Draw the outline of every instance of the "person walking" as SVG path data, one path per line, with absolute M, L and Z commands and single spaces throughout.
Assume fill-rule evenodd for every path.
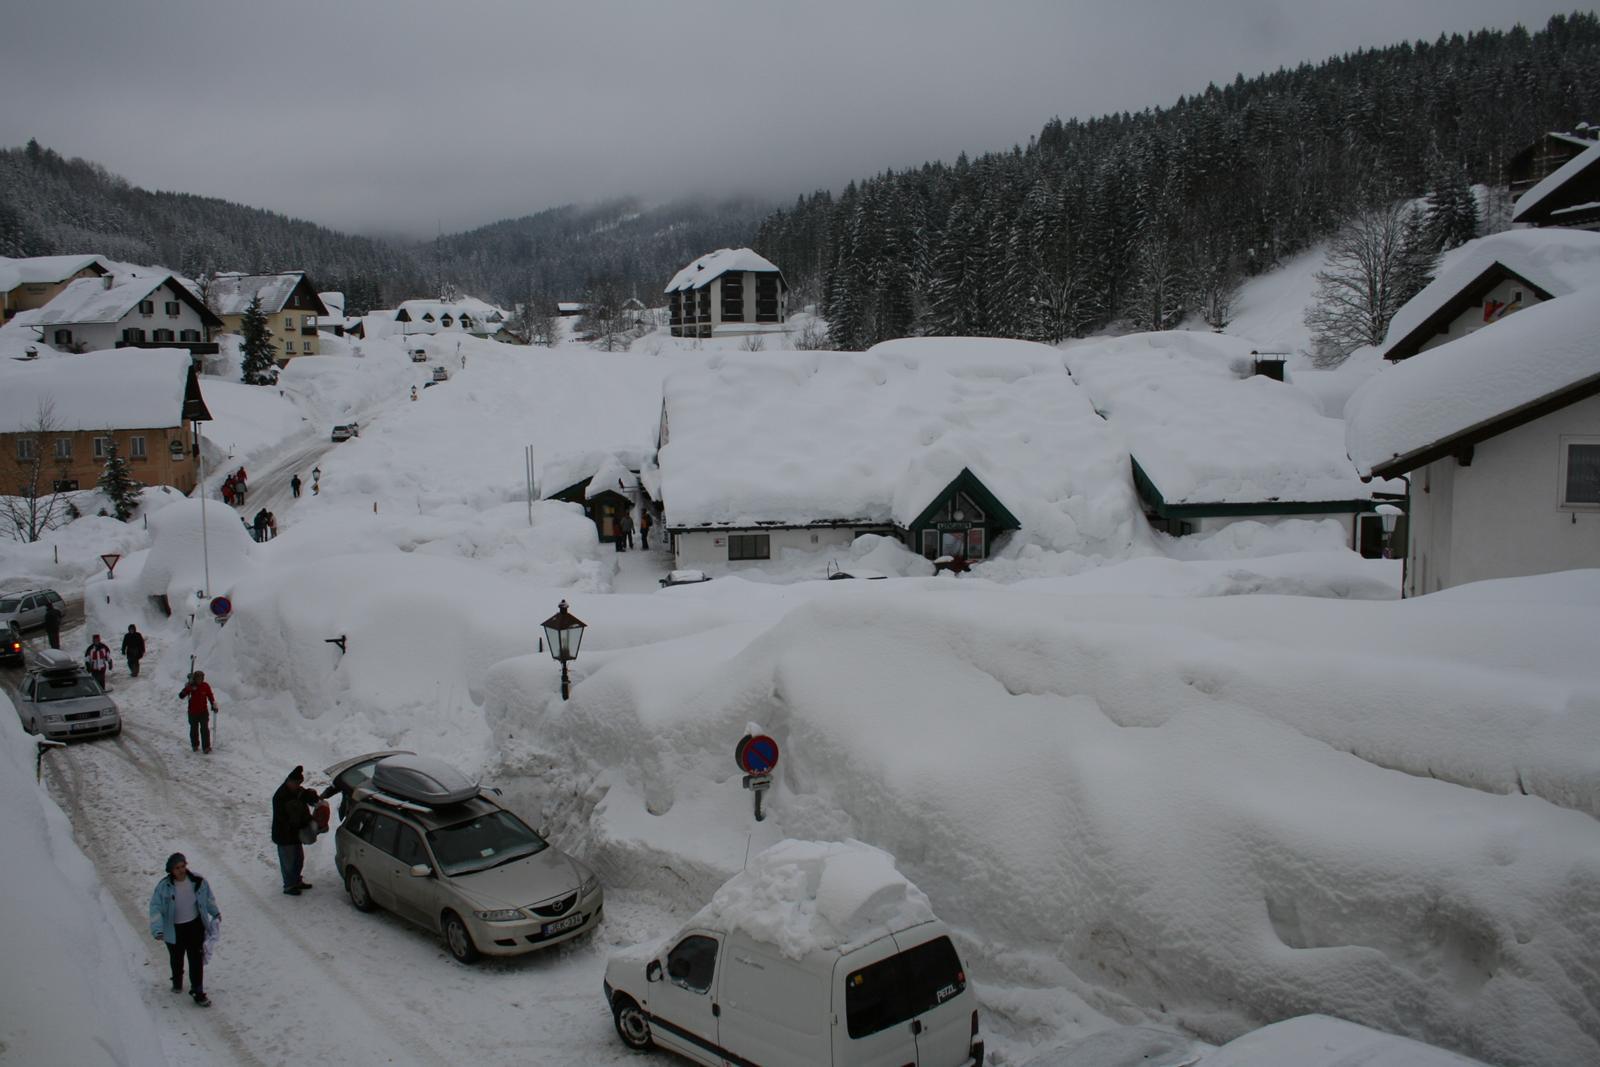
M 293 498 L 298 499 L 301 494 L 301 488 L 303 483 L 297 473 L 291 478 L 290 485 Z
M 192 749 L 208 755 L 211 751 L 211 743 L 209 713 L 217 710 L 217 704 L 213 691 L 207 682 L 203 671 L 195 671 L 179 695 L 180 699 L 188 698 L 187 712 Z
M 641 537 L 641 547 L 644 551 L 649 549 L 649 536 L 653 523 L 649 509 L 642 510 L 639 526 L 639 530 Z
M 267 512 L 265 508 L 261 508 L 256 514 L 253 519 L 254 539 L 257 542 L 264 542 L 267 538 L 266 534 L 267 528 Z
M 135 624 L 129 624 L 128 629 L 121 642 L 121 651 L 127 663 L 129 671 L 131 677 L 137 678 L 139 674 L 140 662 L 144 655 L 146 647 L 144 636 L 137 629 Z
M 628 549 L 634 549 L 634 541 L 635 525 L 631 510 L 624 511 L 621 522 L 623 535 Z
M 266 524 L 267 540 L 272 540 L 276 538 L 277 534 L 277 525 L 274 513 L 268 511 L 266 514 Z
M 149 904 L 150 929 L 154 939 L 165 943 L 169 954 L 172 992 L 183 992 L 184 965 L 187 958 L 190 996 L 199 1007 L 209 1007 L 211 1003 L 204 989 L 204 948 L 207 937 L 215 932 L 221 915 L 209 884 L 199 874 L 190 872 L 184 854 L 176 851 L 166 861 L 166 876 L 157 882 Z
M 62 614 L 53 601 L 47 604 L 45 615 L 45 625 L 49 647 L 54 649 L 60 650 L 60 629 L 62 621 Z
M 106 677 L 112 665 L 111 649 L 102 640 L 100 634 L 94 634 L 91 642 L 84 652 L 85 665 L 101 689 L 106 689 Z
M 272 797 L 271 841 L 276 845 L 284 894 L 297 896 L 313 887 L 303 879 L 304 851 L 301 830 L 312 823 L 312 809 L 318 801 L 316 792 L 303 787 L 304 775 L 303 766 L 296 765 Z

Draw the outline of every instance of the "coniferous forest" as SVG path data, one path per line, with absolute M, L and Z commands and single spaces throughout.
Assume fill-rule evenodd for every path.
M 1141 329 L 1163 329 L 1196 311 L 1217 325 L 1226 320 L 1228 295 L 1239 283 L 1329 235 L 1364 210 L 1422 196 L 1435 208 L 1461 205 L 1470 182 L 1502 189 L 1504 162 L 1540 134 L 1600 117 L 1600 22 L 1592 13 L 1553 18 L 1543 30 L 1486 31 L 1365 51 L 1214 87 L 1163 108 L 1086 120 L 1051 120 L 1026 147 L 852 182 L 840 195 L 819 191 L 765 220 L 755 247 L 786 270 L 796 307 L 815 299 L 838 347 L 855 349 L 907 334 L 985 335 L 1057 340 L 1118 324 Z

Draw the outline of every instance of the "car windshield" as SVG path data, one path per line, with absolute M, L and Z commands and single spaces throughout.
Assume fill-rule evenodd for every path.
M 466 821 L 428 832 L 427 837 L 434 855 L 443 873 L 452 876 L 483 870 L 535 854 L 547 847 L 547 843 L 514 815 L 505 811 L 495 810 Z
M 41 678 L 36 689 L 35 700 L 40 703 L 101 695 L 101 690 L 93 679 L 85 675 L 59 676 L 46 675 Z

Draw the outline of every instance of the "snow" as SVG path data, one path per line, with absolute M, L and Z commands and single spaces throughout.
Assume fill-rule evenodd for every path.
M 150 294 L 170 281 L 172 276 L 132 277 L 110 274 L 115 283 L 108 287 L 102 277 L 78 279 L 70 283 L 49 304 L 31 313 L 30 324 L 41 326 L 86 323 L 117 322 Z
M 1384 352 L 1404 339 L 1496 261 L 1554 296 L 1563 296 L 1585 288 L 1600 286 L 1600 233 L 1557 228 L 1512 230 L 1471 241 L 1445 254 L 1434 279 L 1397 311 L 1389 326 Z
M 728 249 L 724 248 L 701 257 L 678 272 L 663 291 L 669 293 L 681 290 L 700 289 L 721 275 L 733 271 L 749 271 L 779 273 L 778 267 L 749 248 Z
M 85 628 L 113 635 L 137 621 L 152 647 L 139 680 L 112 672 L 124 736 L 52 752 L 45 776 L 104 885 L 97 904 L 37 894 L 30 852 L 0 874 L 13 926 L 60 904 L 76 917 L 42 927 L 85 944 L 15 953 L 6 980 L 38 989 L 38 1015 L 91 1002 L 35 1061 L 97 1062 L 74 1043 L 103 1024 L 131 1047 L 128 1062 L 344 1062 L 355 1047 L 373 1061 L 515 1063 L 629 1064 L 598 993 L 607 955 L 621 946 L 659 941 L 712 903 L 796 946 L 842 938 L 920 902 L 949 925 L 981 1003 L 990 1063 L 1007 1067 L 1120 1022 L 1171 1028 L 1216 1044 L 1275 1019 L 1316 1010 L 1498 1061 L 1549 1067 L 1600 1060 L 1600 987 L 1589 947 L 1600 941 L 1600 665 L 1590 648 L 1600 617 L 1600 571 L 1483 584 L 1396 601 L 1396 561 L 1360 561 L 1326 521 L 1240 522 L 1202 538 L 1149 535 L 1132 497 L 1126 450 L 1065 371 L 1074 353 L 993 341 L 903 341 L 864 353 L 747 353 L 654 335 L 621 354 L 463 342 L 407 338 L 453 370 L 450 381 L 408 397 L 428 373 L 397 339 L 330 344 L 330 355 L 291 362 L 280 390 L 204 380 L 218 398 L 207 446 L 250 468 L 251 502 L 277 512 L 281 536 L 257 545 L 215 495 L 200 503 L 151 489 L 133 524 L 87 515 L 31 546 L 0 540 L 0 583 L 51 583 L 83 607 Z M 483 782 L 602 876 L 607 917 L 593 938 L 525 958 L 459 968 L 429 933 L 348 907 L 326 842 L 307 850 L 311 894 L 282 897 L 267 831 L 269 797 L 287 771 L 393 747 L 444 760 Z M 526 500 L 525 448 L 544 472 L 649 460 L 665 396 L 680 386 L 701 420 L 672 417 L 669 449 L 721 446 L 740 485 L 703 466 L 728 501 L 787 480 L 809 494 L 862 492 L 892 518 L 897 502 L 969 465 L 1023 521 L 1022 545 L 969 575 L 930 577 L 926 562 L 889 538 L 862 537 L 832 561 L 892 575 L 884 581 L 824 581 L 826 558 L 763 561 L 763 570 L 660 590 L 666 552 L 613 552 L 575 504 Z M 213 881 L 229 932 L 206 983 L 218 1006 L 202 1014 L 164 994 L 165 952 L 138 929 L 162 857 L 177 848 Z M 194 656 L 219 695 L 216 752 L 192 756 L 175 697 Z M 754 721 L 781 742 L 783 755 L 758 824 L 731 750 Z M 563 598 L 588 627 L 564 702 L 557 663 L 538 647 L 539 624 Z M 12 737 L 8 844 L 51 824 L 13 793 L 29 784 L 25 743 Z M 717 438 L 706 390 L 751 434 Z M 196 591 L 233 600 L 226 627 L 207 619 Z M 355 420 L 363 436 L 332 445 L 330 425 Z M 125 555 L 110 581 L 95 556 L 110 549 Z M 1500 326 L 1562 313 L 1560 299 Z M 660 470 L 672 508 L 671 455 Z
M 1528 190 L 1518 199 L 1512 213 L 1512 221 L 1518 221 L 1576 176 L 1600 160 L 1600 144 L 1592 144 L 1583 151 Z
M 1123 452 L 1052 348 L 1021 341 L 928 338 L 883 343 L 863 353 L 797 352 L 777 360 L 766 354 L 715 356 L 704 368 L 670 377 L 664 389 L 670 440 L 660 451 L 661 489 L 668 527 L 834 521 L 907 525 L 966 467 L 1021 521 L 1012 544 L 1087 555 L 1124 555 L 1140 540 L 1143 529 Z
M 785 956 L 799 961 L 812 952 L 835 950 L 887 933 L 903 930 L 934 918 L 927 896 L 897 872 L 893 855 L 858 841 L 820 842 L 785 840 L 752 857 L 745 869 L 718 888 L 710 902 L 689 921 L 712 930 L 741 932 L 755 940 L 775 946 Z
M 57 283 L 94 264 L 111 269 L 106 261 L 95 255 L 59 255 L 21 258 L 0 257 L 0 291 L 6 291 L 22 284 L 42 284 Z
M 1445 441 L 1503 415 L 1600 375 L 1600 351 L 1593 342 L 1600 325 L 1600 305 L 1591 289 L 1533 306 L 1492 326 L 1407 359 L 1370 380 L 1353 395 L 1346 410 L 1346 439 L 1350 456 L 1363 474 Z
M 1362 484 L 1345 452 L 1342 422 L 1322 415 L 1317 400 L 1292 385 L 1254 374 L 1251 343 L 1214 334 L 1170 331 L 1081 343 L 1068 349 L 1066 363 L 1168 504 L 1227 504 L 1293 502 L 1343 502 L 1369 499 L 1372 489 Z
M 166 428 L 182 426 L 182 407 L 191 359 L 189 352 L 179 349 L 138 349 L 104 351 L 70 355 L 45 354 L 33 362 L 0 364 L 0 432 L 17 432 L 38 427 L 41 405 L 48 405 L 52 428 L 63 431 Z
M 279 312 L 305 276 L 303 272 L 288 272 L 283 274 L 249 275 L 234 273 L 218 273 L 212 278 L 208 295 L 208 303 L 218 315 L 229 316 L 244 314 L 255 297 L 260 296 L 260 310 L 267 315 Z

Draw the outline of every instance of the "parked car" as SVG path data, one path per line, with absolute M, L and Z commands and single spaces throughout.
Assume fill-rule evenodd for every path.
M 0 626 L 12 621 L 23 631 L 44 625 L 47 607 L 53 603 L 59 612 L 66 610 L 62 598 L 53 589 L 32 589 L 0 594 Z
M 418 348 L 411 351 L 411 361 L 415 363 L 425 363 L 428 359 L 427 353 L 425 349 Z
M 26 673 L 15 704 L 24 729 L 54 740 L 119 734 L 122 724 L 117 706 L 75 658 L 64 650 L 46 649 L 38 653 L 34 666 Z
M 432 369 L 432 381 L 439 382 L 447 381 L 449 377 L 449 373 L 447 368 L 442 366 L 434 366 Z
M 388 756 L 399 755 L 416 755 L 409 750 L 382 750 L 341 761 L 325 769 L 324 773 L 330 778 L 340 797 L 338 817 L 341 822 L 347 817 L 352 795 L 356 789 L 369 786 L 377 763 Z
M 331 440 L 336 443 L 348 440 L 359 435 L 359 423 L 334 425 L 331 436 Z
M 24 649 L 20 628 L 13 622 L 0 623 L 0 664 L 11 666 L 21 666 L 24 662 Z
M 711 577 L 701 570 L 672 570 L 657 583 L 663 588 L 679 585 L 700 583 L 710 581 Z
M 611 957 L 603 990 L 623 1044 L 638 1052 L 660 1045 L 699 1064 L 760 1063 L 767 1067 L 786 1067 L 919 1064 L 928 1067 L 976 1067 L 984 1062 L 976 999 L 946 927 L 935 919 L 832 949 L 815 948 L 797 960 L 745 932 L 691 923 L 654 953 L 625 951 Z
M 335 833 L 335 862 L 353 906 L 364 912 L 380 907 L 442 936 L 451 955 L 464 964 L 474 962 L 481 954 L 508 956 L 535 951 L 586 934 L 601 921 L 604 899 L 598 877 L 586 865 L 549 844 L 488 790 L 446 763 L 428 756 L 376 753 L 336 767 L 335 785 L 343 779 L 352 785 L 348 814 Z

